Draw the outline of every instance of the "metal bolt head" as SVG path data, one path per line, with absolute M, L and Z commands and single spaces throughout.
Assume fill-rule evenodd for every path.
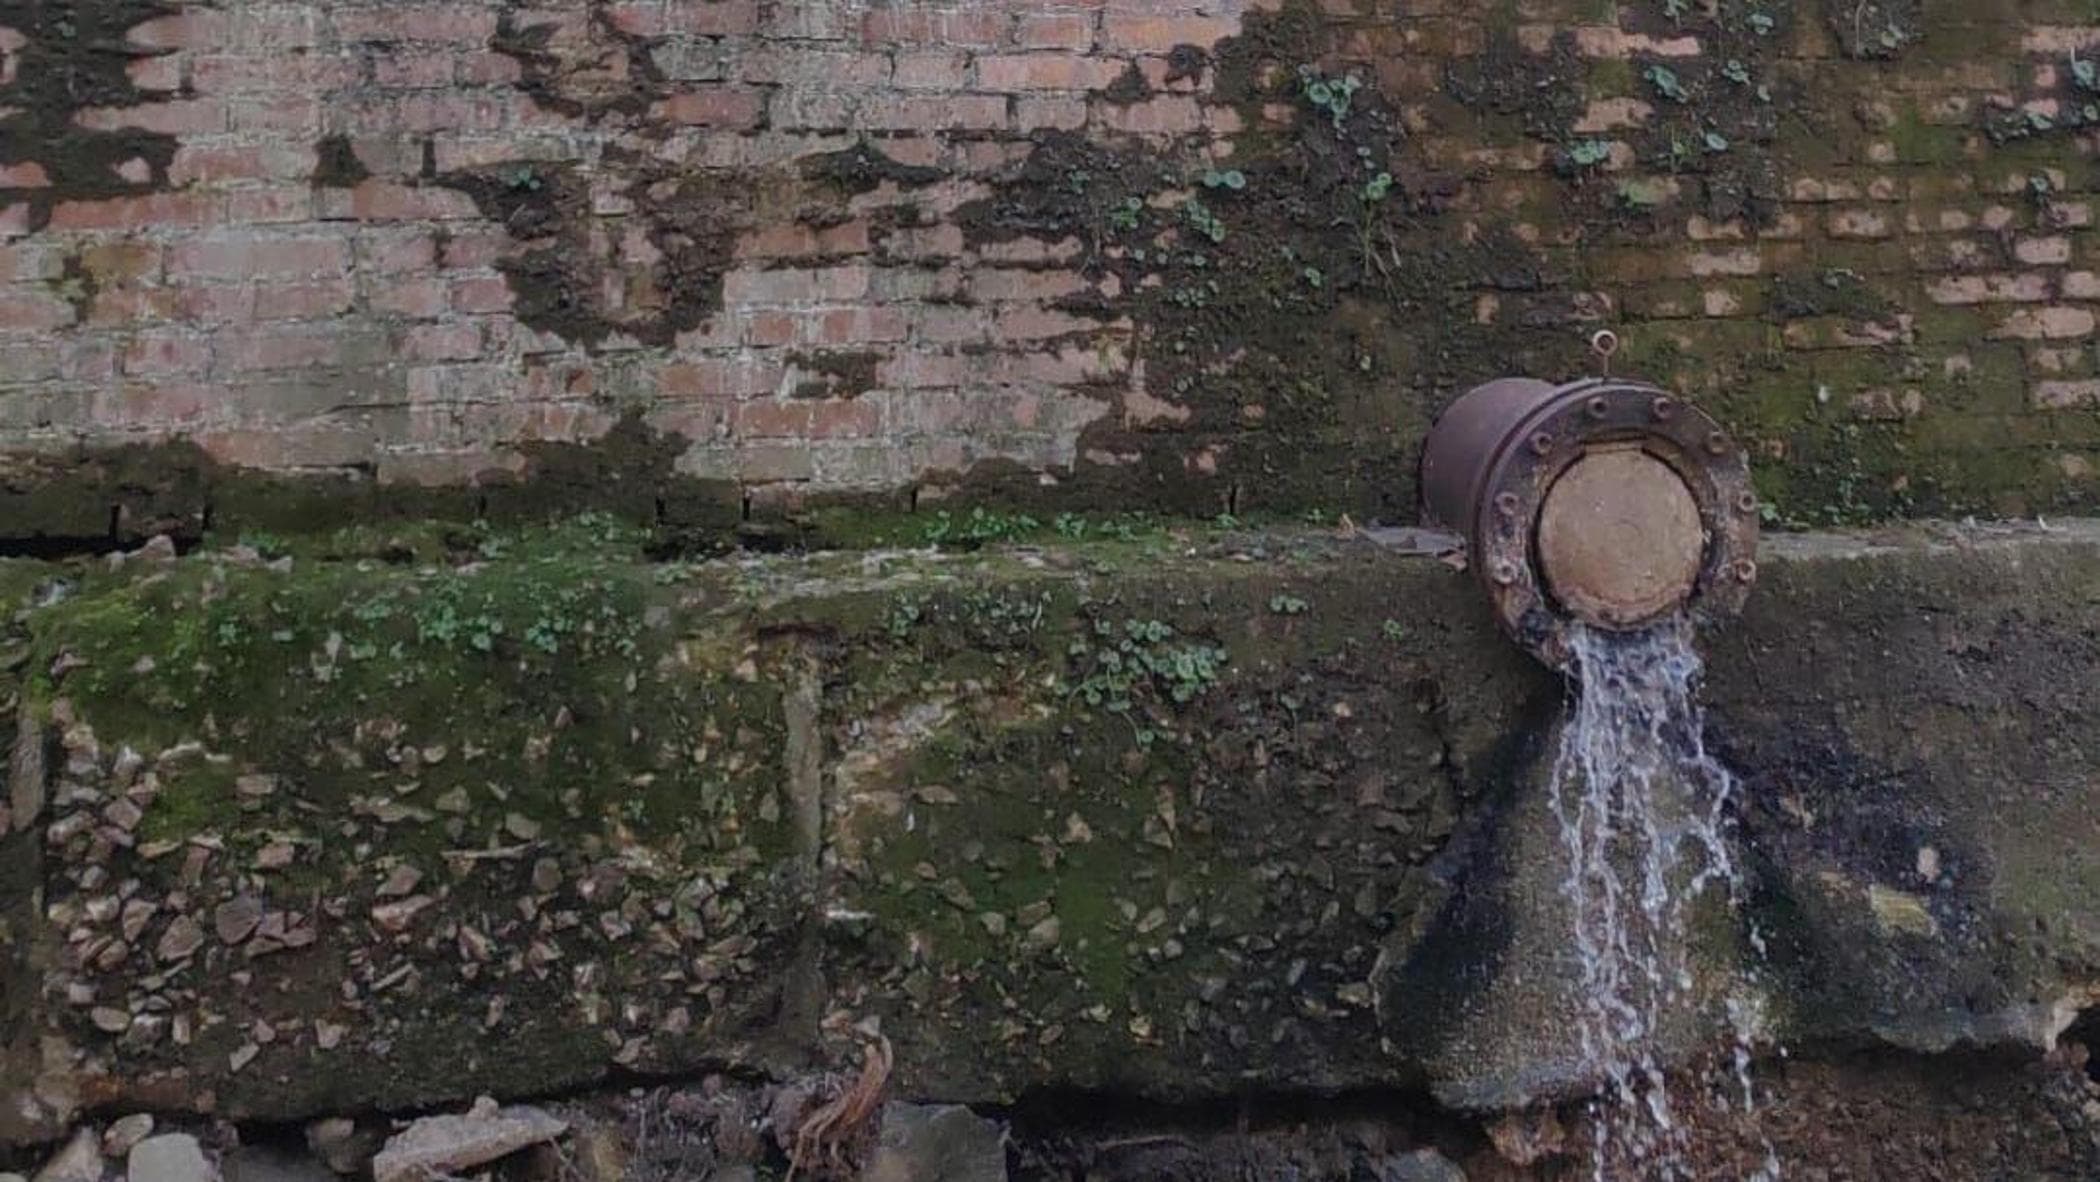
M 1747 559 L 1738 561 L 1734 565 L 1733 572 L 1738 581 L 1746 584 L 1753 583 L 1756 579 L 1758 572 L 1757 564 L 1753 561 Z
M 1521 508 L 1521 500 L 1515 493 L 1506 491 L 1497 495 L 1493 501 L 1499 514 L 1506 518 L 1514 518 Z
M 1609 411 L 1609 403 L 1607 399 L 1601 396 L 1590 398 L 1586 405 L 1586 412 L 1590 418 L 1598 420 L 1605 418 Z
M 1542 457 L 1546 456 L 1553 450 L 1554 440 L 1552 436 L 1544 431 L 1532 435 L 1530 442 L 1530 448 L 1535 455 Z
M 1747 515 L 1758 511 L 1758 502 L 1754 493 L 1744 492 L 1737 500 L 1737 509 L 1742 513 Z
M 1497 584 L 1501 586 L 1511 586 L 1517 581 L 1519 572 L 1515 563 L 1506 558 L 1496 560 L 1490 568 L 1490 578 Z
M 1709 434 L 1706 441 L 1706 449 L 1712 455 L 1718 457 L 1726 455 L 1729 449 L 1729 440 L 1725 433 L 1716 431 Z
M 1677 409 L 1675 400 L 1667 397 L 1658 397 L 1652 400 L 1650 408 L 1651 416 L 1658 421 L 1666 421 L 1673 417 Z

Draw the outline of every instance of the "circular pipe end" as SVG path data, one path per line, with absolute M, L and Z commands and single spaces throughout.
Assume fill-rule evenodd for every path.
M 1568 631 L 1575 624 L 1630 631 L 1686 610 L 1708 620 L 1737 612 L 1756 577 L 1757 503 L 1744 458 L 1726 431 L 1699 409 L 1646 382 L 1594 379 L 1558 386 L 1519 377 L 1490 383 L 1466 394 L 1439 419 L 1425 444 L 1421 487 L 1426 517 L 1467 537 L 1476 573 L 1505 630 L 1547 664 L 1559 666 L 1570 650 Z

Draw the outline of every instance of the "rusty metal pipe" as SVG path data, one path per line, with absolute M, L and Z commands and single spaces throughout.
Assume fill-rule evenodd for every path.
M 1550 666 L 1566 664 L 1570 623 L 1614 630 L 1636 630 L 1682 610 L 1706 622 L 1738 612 L 1755 577 L 1758 507 L 1742 452 L 1714 419 L 1658 387 L 1637 380 L 1591 379 L 1559 385 L 1511 377 L 1480 386 L 1456 401 L 1437 422 L 1426 441 L 1420 476 L 1428 522 L 1464 536 L 1472 567 L 1506 631 Z

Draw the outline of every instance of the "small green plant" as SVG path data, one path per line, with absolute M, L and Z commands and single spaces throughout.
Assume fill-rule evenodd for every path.
M 1205 172 L 1202 182 L 1206 188 L 1236 191 L 1244 190 L 1247 185 L 1247 178 L 1240 170 L 1234 169 L 1221 171 L 1213 169 Z
M 1596 139 L 1587 139 L 1571 143 L 1566 150 L 1566 158 L 1569 165 L 1577 170 L 1595 167 L 1609 161 L 1611 154 L 1611 146 L 1609 142 Z
M 1196 232 L 1215 244 L 1222 244 L 1227 236 L 1227 229 L 1223 222 L 1198 198 L 1191 197 L 1182 208 L 1184 218 Z
M 1112 209 L 1109 215 L 1109 222 L 1113 231 L 1120 233 L 1134 232 L 1139 226 L 1145 203 L 1139 197 L 1131 196 Z
M 2079 88 L 2088 92 L 2100 92 L 2100 66 L 2091 60 L 2082 58 L 2074 51 L 2069 62 L 2069 70 L 2074 81 Z
M 1322 289 L 1325 281 L 1324 273 L 1320 268 L 1313 266 L 1306 266 L 1301 273 L 1306 284 L 1316 290 Z
M 1096 620 L 1091 640 L 1075 640 L 1067 650 L 1081 670 L 1070 691 L 1086 703 L 1129 718 L 1139 745 L 1148 746 L 1158 737 L 1151 727 L 1136 720 L 1137 706 L 1150 694 L 1178 705 L 1190 702 L 1214 685 L 1229 657 L 1219 645 L 1181 639 L 1173 627 L 1161 621 L 1130 619 L 1118 626 L 1106 620 Z
M 906 597 L 894 603 L 886 621 L 886 630 L 893 640 L 903 640 L 921 620 L 923 613 L 923 607 L 920 601 Z
M 1381 632 L 1386 640 L 1396 642 L 1404 639 L 1408 634 L 1408 629 L 1389 617 L 1381 623 Z
M 1666 15 L 1675 23 L 1680 23 L 1682 19 L 1690 9 L 1690 0 L 1664 0 L 1664 7 Z
M 945 510 L 939 511 L 927 525 L 924 532 L 924 540 L 930 545 L 971 547 L 1013 539 L 1035 533 L 1041 528 L 1038 520 L 1025 514 L 1008 514 L 975 507 L 967 515 L 955 516 Z
M 1617 189 L 1618 200 L 1625 208 L 1641 211 L 1651 210 L 1660 207 L 1666 199 L 1667 191 L 1663 183 L 1651 179 L 1639 178 L 1621 181 Z
M 1760 11 L 1754 11 L 1745 16 L 1746 23 L 1753 32 L 1760 36 L 1769 36 L 1776 30 L 1777 24 L 1776 18 L 1767 13 Z
M 1299 71 L 1302 91 L 1307 101 L 1316 108 L 1328 114 L 1336 131 L 1341 131 L 1350 112 L 1355 95 L 1362 87 L 1362 81 L 1354 72 L 1340 78 L 1328 78 L 1310 66 L 1300 66 Z
M 1747 66 L 1739 60 L 1731 59 L 1724 64 L 1721 70 L 1722 75 L 1730 81 L 1738 85 L 1748 85 L 1751 80 L 1751 75 Z
M 1360 197 L 1365 204 L 1374 204 L 1384 201 L 1390 194 L 1395 182 L 1393 176 L 1388 172 L 1381 171 L 1367 181 L 1361 190 Z
M 1274 614 L 1285 615 L 1299 615 L 1305 613 L 1309 607 L 1308 602 L 1301 598 L 1285 594 L 1278 594 L 1268 601 L 1269 611 Z
M 544 182 L 536 170 L 529 166 L 522 166 L 512 171 L 504 177 L 507 187 L 514 192 L 537 192 L 544 188 Z
M 1725 153 L 1730 149 L 1731 145 L 1728 139 L 1716 130 L 1709 129 L 1704 132 L 1702 137 L 1705 148 L 1710 153 Z
M 1644 72 L 1644 78 L 1664 97 L 1675 103 L 1683 104 L 1690 103 L 1691 95 L 1677 74 L 1666 66 L 1656 64 L 1648 67 Z
M 237 540 L 237 544 L 251 549 L 266 559 L 274 559 L 283 556 L 289 552 L 289 547 L 284 539 L 276 535 L 258 531 L 241 533 Z

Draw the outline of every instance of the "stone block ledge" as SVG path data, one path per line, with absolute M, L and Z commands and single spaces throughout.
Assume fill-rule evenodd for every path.
M 488 545 L 464 560 L 353 554 L 270 560 L 242 548 L 84 568 L 0 561 L 0 701 L 19 716 L 0 854 L 0 1143 L 56 1137 L 78 1113 L 143 1108 L 262 1120 L 415 1109 L 727 1069 L 774 1076 L 848 1058 L 876 1030 L 895 1047 L 898 1095 L 991 1104 L 1067 1089 L 1164 1099 L 1422 1087 L 1460 1108 L 1516 1107 L 1578 1084 L 1478 1041 L 1484 1023 L 1554 1046 L 1557 1016 L 1526 982 L 1565 970 L 1553 941 L 1506 917 L 1554 894 L 1552 868 L 1516 858 L 1565 689 L 1496 634 L 1470 579 L 1431 558 L 1359 534 L 1195 530 L 1067 545 L 652 564 L 609 543 Z M 1760 969 L 1765 1038 L 1792 1046 L 2047 1047 L 2100 991 L 2100 790 L 2100 521 L 2021 527 L 1921 525 L 1883 533 L 1772 538 L 1746 616 L 1709 636 L 1709 740 L 1744 777 L 1738 833 L 1756 881 L 1744 913 L 1707 958 L 1725 967 L 1752 919 L 1772 946 Z

